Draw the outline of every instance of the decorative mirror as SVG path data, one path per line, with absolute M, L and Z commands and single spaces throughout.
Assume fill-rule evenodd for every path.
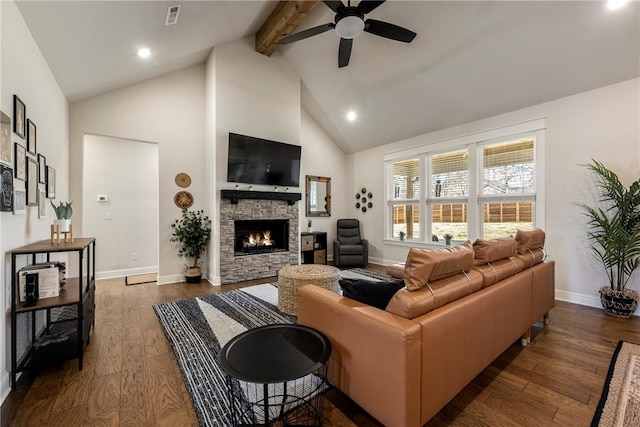
M 331 195 L 330 186 L 331 178 L 327 177 L 314 176 L 306 175 L 306 217 L 325 217 L 331 215 Z

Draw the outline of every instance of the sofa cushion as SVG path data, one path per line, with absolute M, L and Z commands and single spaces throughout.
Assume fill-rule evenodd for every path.
M 342 244 L 340 247 L 340 254 L 343 255 L 352 255 L 350 254 L 362 255 L 364 250 L 364 248 L 361 244 L 355 245 L 346 244 Z
M 488 240 L 478 239 L 473 243 L 474 253 L 474 265 L 481 265 L 511 257 L 516 255 L 517 251 L 517 245 L 516 240 L 512 237 Z
M 339 283 L 342 289 L 344 296 L 371 306 L 384 310 L 395 293 L 404 287 L 404 281 L 400 280 L 385 282 L 356 279 L 340 279 Z
M 447 304 L 471 294 L 481 289 L 483 283 L 483 279 L 481 274 L 473 269 L 466 273 L 459 273 L 451 275 L 442 279 L 431 282 L 426 286 L 421 289 L 414 291 L 409 291 L 405 288 L 398 291 L 393 295 L 386 308 L 386 311 L 405 318 L 411 319 L 432 311 Z
M 399 278 L 403 278 L 404 276 L 405 263 L 397 263 L 395 264 L 391 264 L 386 267 L 386 274 L 392 277 Z
M 469 270 L 474 260 L 474 255 L 472 243 L 468 241 L 463 244 L 444 248 L 439 250 L 423 250 L 415 248 L 410 249 L 405 265 L 404 276 L 405 284 L 408 290 L 413 291 L 421 289 L 428 283 L 464 271 Z
M 528 231 L 518 230 L 516 234 L 515 239 L 517 243 L 517 252 L 522 255 L 527 253 L 529 249 L 540 249 L 544 247 L 545 237 L 545 232 L 540 229 L 536 229 Z
M 522 262 L 516 262 L 519 261 L 517 257 L 510 257 L 508 258 L 502 259 L 484 264 L 480 265 L 474 265 L 473 270 L 478 271 L 483 277 L 483 281 L 482 288 L 490 286 L 504 279 L 514 275 L 523 270 L 524 266 Z
M 546 252 L 542 248 L 534 249 L 530 249 L 524 254 L 517 254 L 515 258 L 520 261 L 524 264 L 524 269 L 529 268 L 544 261 L 546 258 Z

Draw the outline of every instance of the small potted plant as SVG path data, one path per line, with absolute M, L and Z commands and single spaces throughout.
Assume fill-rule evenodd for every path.
M 594 159 L 591 164 L 585 165 L 593 174 L 598 191 L 599 206 L 593 207 L 580 203 L 587 218 L 589 246 L 607 273 L 608 284 L 599 288 L 601 302 L 606 313 L 618 317 L 629 318 L 635 311 L 638 304 L 639 294 L 634 290 L 626 288 L 632 274 L 640 265 L 640 178 L 626 188 L 621 182 L 616 174 Z
M 73 212 L 72 206 L 72 202 L 60 202 L 58 206 L 55 205 L 52 200 L 50 202 L 55 212 L 57 218 L 54 222 L 54 226 L 59 226 L 59 232 L 70 232 L 71 219 Z
M 171 226 L 173 233 L 170 241 L 178 244 L 178 254 L 193 261 L 184 265 L 186 268 L 185 275 L 187 283 L 196 283 L 201 281 L 201 265 L 200 258 L 208 246 L 212 229 L 209 217 L 205 215 L 203 210 L 195 211 L 190 211 L 183 208 L 181 218 L 177 219 Z
M 453 234 L 447 233 L 443 235 L 444 239 L 445 239 L 445 243 L 446 245 L 450 245 L 453 238 L 454 237 Z
M 400 230 L 399 233 L 399 238 L 402 242 L 405 239 L 406 233 L 404 230 Z
M 307 224 L 307 230 L 310 234 L 312 231 L 312 220 L 310 219 L 308 219 Z

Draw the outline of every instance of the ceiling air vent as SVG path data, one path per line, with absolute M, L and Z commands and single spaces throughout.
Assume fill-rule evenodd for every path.
M 166 17 L 165 22 L 165 26 L 175 24 L 177 23 L 181 6 L 182 5 L 176 5 L 172 6 L 169 6 L 168 8 Z

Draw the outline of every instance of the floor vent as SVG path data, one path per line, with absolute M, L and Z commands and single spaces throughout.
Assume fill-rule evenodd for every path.
M 181 6 L 182 5 L 176 5 L 168 7 L 167 13 L 165 21 L 165 26 L 175 24 L 177 23 Z

